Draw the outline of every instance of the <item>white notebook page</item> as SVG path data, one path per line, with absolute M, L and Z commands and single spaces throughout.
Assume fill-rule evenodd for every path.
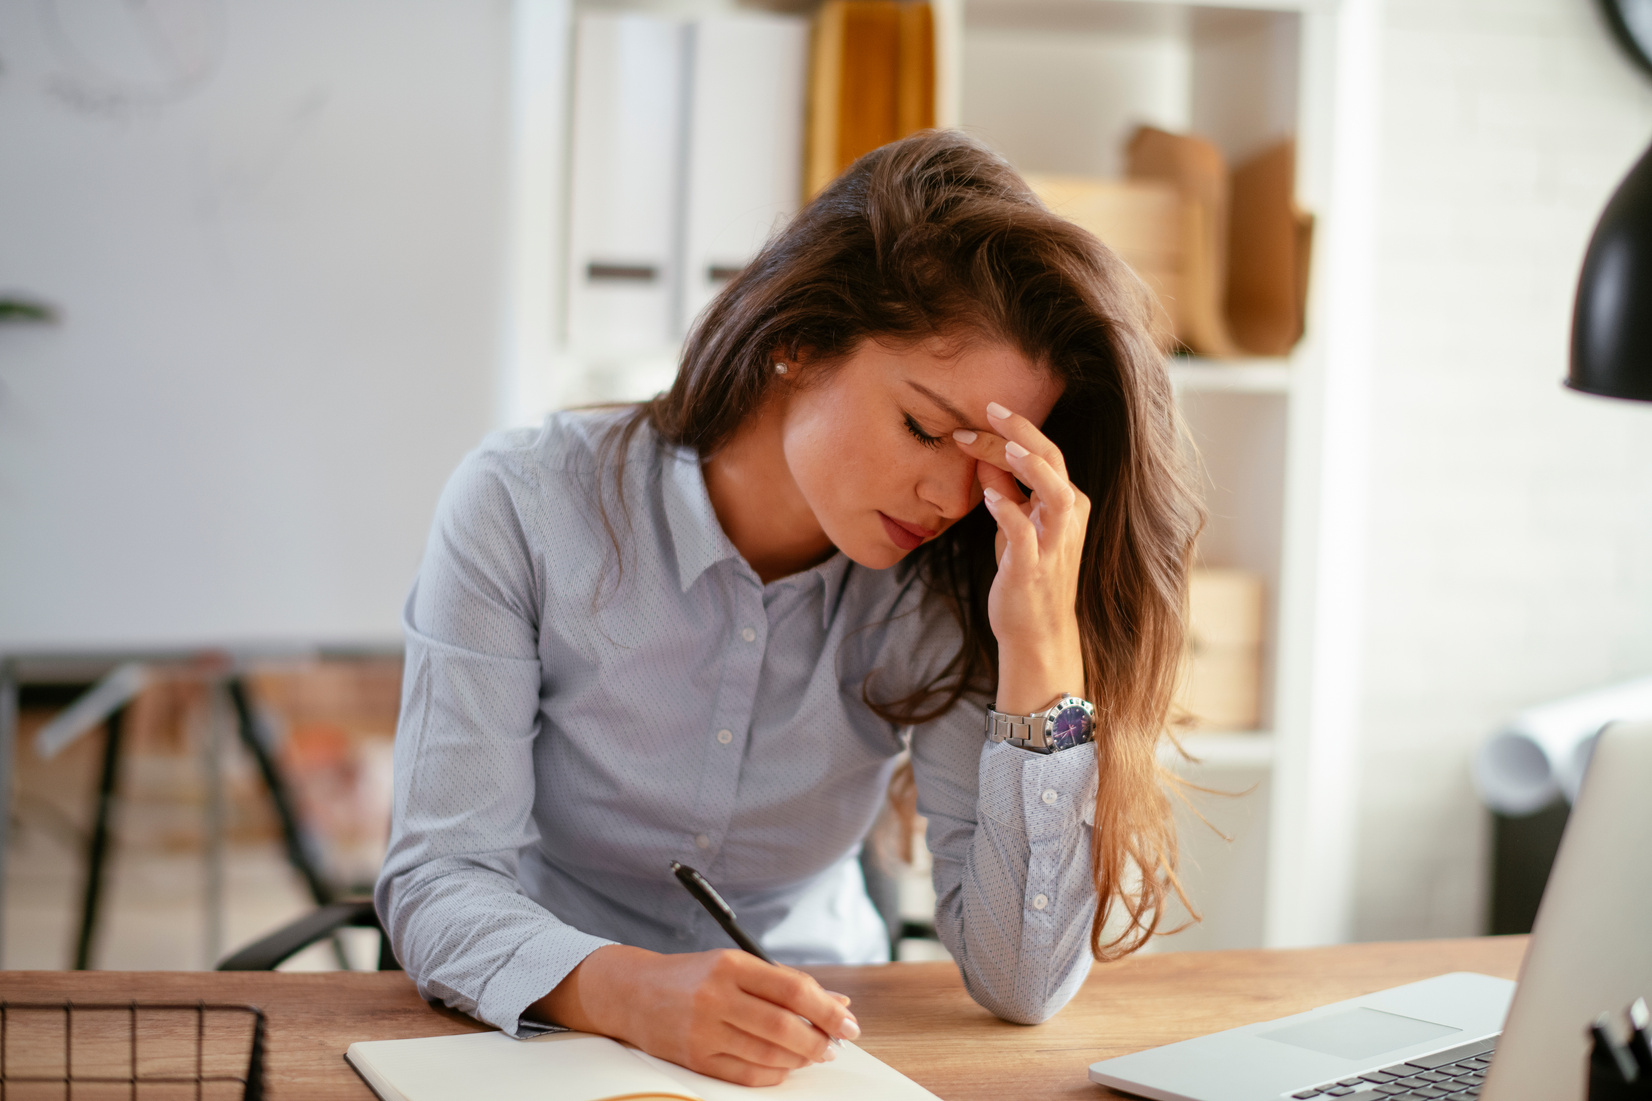
M 351 1045 L 348 1056 L 386 1101 L 470 1101 L 479 1097 L 497 1101 L 593 1101 L 617 1097 L 662 1096 L 693 1098 L 694 1094 L 642 1061 L 624 1047 L 608 1038 L 579 1033 L 558 1033 L 517 1041 L 498 1031 L 415 1039 L 361 1042 Z
M 891 1067 L 851 1043 L 845 1042 L 839 1050 L 837 1060 L 807 1067 L 791 1072 L 782 1084 L 769 1087 L 745 1087 L 708 1077 L 636 1050 L 629 1052 L 662 1074 L 670 1077 L 706 1101 L 751 1101 L 755 1098 L 774 1098 L 786 1101 L 832 1101 L 837 1098 L 859 1101 L 941 1101 L 936 1096 Z
M 349 1048 L 349 1057 L 386 1101 L 463 1101 L 484 1096 L 495 1101 L 590 1101 L 621 1097 L 666 1096 L 702 1101 L 751 1101 L 756 1097 L 793 1101 L 869 1101 L 940 1101 L 936 1096 L 853 1044 L 843 1043 L 836 1060 L 793 1071 L 782 1084 L 770 1087 L 745 1087 L 707 1077 L 603 1037 L 569 1031 L 516 1041 L 498 1031 L 416 1039 L 358 1042 Z

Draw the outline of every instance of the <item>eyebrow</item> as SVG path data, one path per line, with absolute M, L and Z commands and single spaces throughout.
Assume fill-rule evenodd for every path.
M 944 397 L 920 383 L 905 379 L 907 385 L 911 387 L 926 397 L 944 412 L 953 418 L 961 427 L 974 428 L 969 417 Z

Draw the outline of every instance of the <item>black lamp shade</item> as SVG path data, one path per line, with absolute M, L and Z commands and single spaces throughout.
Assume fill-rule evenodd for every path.
M 1646 151 L 1613 194 L 1595 230 L 1586 253 L 1574 309 L 1568 386 L 1574 390 L 1605 396 L 1652 402 L 1652 151 Z

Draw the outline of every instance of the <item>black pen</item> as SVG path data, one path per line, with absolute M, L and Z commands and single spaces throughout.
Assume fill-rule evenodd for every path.
M 673 874 L 688 891 L 713 917 L 739 948 L 771 965 L 775 963 L 763 950 L 737 923 L 735 914 L 711 884 L 697 870 L 673 860 L 671 867 Z M 841 1048 L 841 1041 L 835 1037 L 828 1036 L 829 1043 Z

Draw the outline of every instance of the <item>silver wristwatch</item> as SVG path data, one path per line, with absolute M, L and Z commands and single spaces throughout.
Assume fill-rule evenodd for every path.
M 987 738 L 994 742 L 1005 742 L 1035 752 L 1048 754 L 1093 741 L 1095 733 L 1095 710 L 1092 704 L 1079 697 L 1064 694 L 1042 711 L 1027 715 L 1003 714 L 988 706 Z

